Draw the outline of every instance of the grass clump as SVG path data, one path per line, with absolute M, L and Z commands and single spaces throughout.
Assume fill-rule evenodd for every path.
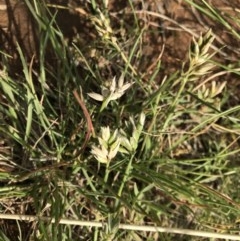
M 0 192 L 2 213 L 7 213 L 37 216 L 29 230 L 23 221 L 14 226 L 6 221 L 3 225 L 13 227 L 11 232 L 19 232 L 18 240 L 170 240 L 174 239 L 191 240 L 191 237 L 183 236 L 172 230 L 156 232 L 150 231 L 131 231 L 119 228 L 122 224 L 147 225 L 196 230 L 200 232 L 195 240 L 205 240 L 201 237 L 213 237 L 201 231 L 207 231 L 219 234 L 237 234 L 239 219 L 238 166 L 239 106 L 228 83 L 229 76 L 239 75 L 238 63 L 228 63 L 220 58 L 222 54 L 232 57 L 233 53 L 222 46 L 216 51 L 215 41 L 219 38 L 213 30 L 202 31 L 198 36 L 191 36 L 187 57 L 180 67 L 171 72 L 164 69 L 164 46 L 157 58 L 146 60 L 144 49 L 144 41 L 152 35 L 161 35 L 161 31 L 146 26 L 161 17 L 166 22 L 170 18 L 162 14 L 156 14 L 155 19 L 146 21 L 144 28 L 140 27 L 140 13 L 153 16 L 152 12 L 141 10 L 129 0 L 127 7 L 128 12 L 121 22 L 121 11 L 114 14 L 108 0 L 101 5 L 92 0 L 83 8 L 73 7 L 72 11 L 82 14 L 91 30 L 94 40 L 87 46 L 83 46 L 77 32 L 71 41 L 66 39 L 57 23 L 58 12 L 52 13 L 53 9 L 62 9 L 60 5 L 42 5 L 40 1 L 32 3 L 25 1 L 33 16 L 40 36 L 39 54 L 37 61 L 28 63 L 19 45 L 18 48 L 22 69 L 18 74 L 10 73 L 7 64 L 0 74 L 1 101 L 0 110 L 2 140 L 0 150 L 2 167 Z M 228 18 L 223 18 L 220 12 L 205 1 L 201 4 L 190 1 L 184 1 L 186 6 L 198 9 L 204 16 L 208 16 L 232 33 L 234 40 L 239 41 L 236 29 L 229 29 Z M 61 224 L 62 219 L 102 222 L 106 225 L 102 228 L 96 227 Z M 176 26 L 186 30 L 185 25 L 178 22 Z M 5 238 L 10 234 L 6 230 L 0 234 Z

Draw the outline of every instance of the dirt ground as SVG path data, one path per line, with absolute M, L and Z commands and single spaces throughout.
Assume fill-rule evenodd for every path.
M 156 0 L 140 1 L 132 1 L 140 24 L 145 29 L 142 46 L 143 50 L 142 58 L 138 66 L 140 72 L 150 72 L 154 68 L 154 64 L 160 58 L 162 62 L 163 75 L 171 73 L 177 69 L 181 69 L 182 63 L 187 57 L 187 52 L 192 36 L 198 37 L 201 32 L 206 32 L 210 27 L 216 35 L 215 46 L 215 50 L 220 50 L 223 46 L 227 46 L 219 51 L 218 56 L 223 62 L 233 62 L 237 61 L 240 53 L 240 43 L 235 41 L 229 31 L 223 30 L 223 27 L 196 9 L 191 7 L 182 0 Z M 1 51 L 13 57 L 12 61 L 16 61 L 16 42 L 18 42 L 24 53 L 27 58 L 31 59 L 34 53 L 37 57 L 38 35 L 32 17 L 23 1 L 9 0 L 0 0 L 0 39 Z M 58 11 L 57 18 L 57 22 L 70 44 L 76 34 L 78 34 L 80 49 L 87 50 L 97 38 L 96 33 L 92 24 L 88 17 L 92 10 L 85 1 L 70 1 L 57 0 L 50 1 L 49 6 L 52 12 Z M 114 29 L 117 33 L 121 23 L 121 28 L 125 28 L 126 33 L 132 30 L 129 23 L 133 22 L 133 16 L 131 8 L 128 1 L 123 0 L 119 1 L 109 0 L 109 10 L 112 23 Z M 239 16 L 239 10 L 240 0 L 229 1 L 220 0 L 218 1 L 208 1 L 222 13 L 223 17 L 229 19 L 232 25 L 239 28 L 239 24 L 231 20 L 231 16 Z M 60 6 L 68 7 L 68 9 L 60 9 Z M 62 21 L 66 19 L 69 21 Z
M 211 51 L 217 51 L 215 58 L 221 63 L 225 65 L 229 64 L 234 65 L 238 64 L 240 53 L 240 41 L 227 29 L 232 27 L 240 30 L 239 23 L 231 19 L 240 17 L 240 0 L 234 0 L 230 1 L 222 0 L 215 1 L 209 0 L 207 2 L 217 9 L 230 24 L 228 28 L 224 27 L 212 17 L 202 13 L 199 9 L 190 6 L 186 0 L 147 0 L 149 1 L 138 0 L 132 1 L 132 6 L 126 0 L 109 0 L 108 10 L 109 9 L 111 24 L 114 33 L 122 43 L 124 49 L 128 55 L 136 40 L 134 32 L 137 27 L 143 29 L 143 36 L 139 46 L 141 56 L 132 63 L 144 80 L 148 81 L 149 77 L 159 61 L 161 61 L 161 70 L 156 78 L 156 82 L 160 83 L 165 75 L 169 76 L 176 71 L 181 71 L 183 63 L 188 57 L 188 50 L 193 36 L 198 38 L 200 34 L 206 32 L 210 27 L 215 35 L 215 40 Z M 16 43 L 17 41 L 23 51 L 26 58 L 29 62 L 34 55 L 35 62 L 38 62 L 39 44 L 38 40 L 40 35 L 33 18 L 29 10 L 24 1 L 10 0 L 0 0 L 0 41 L 1 51 L 6 54 L 1 54 L 0 67 L 1 69 L 7 58 L 13 73 L 21 73 L 21 64 L 16 49 Z M 79 47 L 85 56 L 94 65 L 98 64 L 99 68 L 103 69 L 101 73 L 104 78 L 109 72 L 108 60 L 100 58 L 102 49 L 97 32 L 90 18 L 95 12 L 85 0 L 49 0 L 48 5 L 52 14 L 57 12 L 56 19 L 58 25 L 62 31 L 70 47 L 73 41 Z M 229 88 L 231 88 L 234 96 L 238 95 L 238 89 L 239 85 L 238 76 L 234 75 L 221 77 L 220 81 L 227 81 Z M 50 63 L 48 65 L 53 66 L 56 59 L 52 57 L 50 49 L 46 58 Z M 111 67 L 118 64 L 118 60 L 111 59 Z M 79 62 L 79 73 L 81 77 L 84 72 Z M 233 96 L 233 104 L 240 101 Z M 102 1 L 96 1 L 103 10 Z M 135 22 L 134 17 L 138 17 L 138 27 Z M 196 0 L 198 4 L 203 5 L 202 0 Z M 133 13 L 132 8 L 133 7 L 135 12 Z

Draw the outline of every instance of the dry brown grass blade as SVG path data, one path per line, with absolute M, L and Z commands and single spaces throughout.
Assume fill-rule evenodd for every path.
M 74 96 L 75 97 L 83 112 L 85 119 L 86 117 L 87 125 L 87 133 L 84 142 L 81 147 L 80 151 L 81 152 L 77 154 L 79 154 L 84 151 L 89 140 L 91 135 L 91 132 L 95 137 L 95 133 L 91 118 L 90 114 L 89 113 L 83 100 L 82 100 L 77 92 L 76 88 L 73 92 Z

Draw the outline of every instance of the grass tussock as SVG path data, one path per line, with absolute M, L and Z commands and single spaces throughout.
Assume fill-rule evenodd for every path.
M 169 12 L 175 10 L 168 5 L 155 5 L 150 1 L 126 1 L 120 10 L 117 6 L 117 1 L 89 2 L 80 6 L 43 3 L 39 0 L 25 1 L 34 21 L 39 43 L 35 57 L 28 61 L 20 45 L 16 47 L 21 65 L 18 72 L 12 72 L 8 53 L 1 53 L 3 66 L 0 73 L 0 137 L 0 202 L 1 214 L 29 215 L 37 217 L 30 224 L 23 221 L 1 221 L 1 240 L 193 240 L 186 232 L 175 232 L 173 228 L 198 231 L 194 240 L 201 240 L 223 234 L 230 240 L 232 235 L 239 235 L 239 136 L 240 130 L 238 84 L 240 69 L 238 58 L 240 37 L 238 33 L 239 23 L 238 15 L 234 15 L 234 6 L 215 6 L 206 1 L 183 1 L 181 8 L 187 21 L 190 17 L 189 12 L 198 17 L 199 24 L 196 30 L 176 16 Z M 77 17 L 84 28 L 82 32 L 75 32 L 73 36 L 65 35 L 58 16 L 69 11 L 71 16 Z M 151 230 L 131 231 L 119 228 L 120 224 L 157 226 L 171 228 L 157 232 Z M 62 219 L 67 220 L 93 221 L 105 224 L 103 228 L 80 225 L 60 224 Z M 182 42 L 174 43 L 174 39 L 181 40 L 182 33 Z

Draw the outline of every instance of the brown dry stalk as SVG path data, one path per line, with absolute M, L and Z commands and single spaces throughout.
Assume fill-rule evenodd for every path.
M 95 136 L 95 133 L 91 118 L 90 114 L 89 113 L 83 100 L 82 100 L 77 92 L 76 88 L 73 92 L 74 96 L 75 97 L 83 112 L 85 119 L 86 117 L 87 125 L 87 133 L 83 144 L 82 145 L 81 150 L 80 148 L 80 153 L 83 152 L 86 147 L 87 144 L 90 138 L 92 132 L 93 136 Z

